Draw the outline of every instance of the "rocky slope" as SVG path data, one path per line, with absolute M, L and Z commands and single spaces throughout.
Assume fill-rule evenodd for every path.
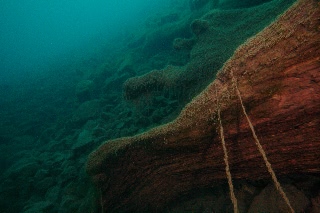
M 250 128 L 242 113 L 233 78 L 235 78 L 243 100 L 244 105 L 270 162 L 277 175 L 281 177 L 292 175 L 311 174 L 319 178 L 320 168 L 320 137 L 319 133 L 320 121 L 320 62 L 319 21 L 320 11 L 318 1 L 300 0 L 268 27 L 239 47 L 219 72 L 216 78 L 205 90 L 188 104 L 174 121 L 139 135 L 108 141 L 91 154 L 87 163 L 87 170 L 99 191 L 100 197 L 97 203 L 105 211 L 137 212 L 146 211 L 163 211 L 169 208 L 180 209 L 175 204 L 185 196 L 189 196 L 199 189 L 211 189 L 218 186 L 225 178 L 223 155 L 219 134 L 217 108 L 220 108 L 229 157 L 231 172 L 236 184 L 244 180 L 254 181 L 269 178 L 269 174 L 255 145 Z M 315 211 L 319 202 L 318 187 L 314 195 L 310 191 L 314 186 L 303 187 L 308 196 L 297 197 L 299 193 L 290 186 L 284 187 L 297 212 L 307 210 Z M 259 203 L 257 196 L 253 202 L 242 206 L 246 210 L 253 212 L 264 210 L 256 206 L 268 207 L 272 202 Z M 238 189 L 238 196 L 245 191 L 252 191 L 248 189 Z M 278 207 L 286 212 L 286 208 L 280 203 Z M 211 211 L 222 207 L 210 206 Z M 261 193 L 269 193 L 266 187 Z M 251 195 L 258 193 L 253 191 Z

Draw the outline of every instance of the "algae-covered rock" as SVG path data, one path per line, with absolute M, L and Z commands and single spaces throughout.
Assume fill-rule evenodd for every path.
M 209 22 L 206 20 L 196 19 L 198 20 L 194 20 L 191 24 L 191 29 L 193 33 L 197 36 L 201 35 L 203 33 L 208 30 L 209 26 Z
M 176 38 L 173 42 L 173 48 L 176 50 L 191 50 L 195 42 L 195 40 L 194 39 L 190 39 Z
M 211 10 L 201 18 L 195 19 L 189 27 L 193 32 L 196 38 L 182 39 L 181 35 L 175 33 L 174 44 L 174 48 L 179 49 L 189 49 L 190 53 L 188 63 L 182 66 L 167 66 L 161 69 L 153 70 L 143 75 L 130 78 L 124 83 L 124 95 L 127 100 L 135 100 L 147 96 L 151 99 L 153 94 L 157 94 L 167 95 L 173 99 L 180 99 L 180 102 L 189 101 L 195 95 L 205 88 L 205 86 L 213 80 L 217 72 L 222 66 L 225 61 L 233 54 L 234 50 L 248 38 L 261 30 L 273 21 L 275 16 L 282 13 L 294 0 L 285 0 L 283 1 L 275 1 L 251 8 L 246 8 L 235 10 Z M 163 32 L 159 32 L 159 39 L 154 40 L 155 46 L 150 43 L 148 49 L 157 50 L 159 44 L 163 48 L 162 42 L 167 40 L 160 37 Z M 166 93 L 170 90 L 170 94 Z

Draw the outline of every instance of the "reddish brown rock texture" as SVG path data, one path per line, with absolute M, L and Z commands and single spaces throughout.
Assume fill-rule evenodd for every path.
M 248 114 L 255 128 L 261 143 L 274 170 L 278 176 L 296 173 L 320 173 L 320 30 L 320 5 L 318 1 L 302 0 L 296 3 L 272 24 L 236 50 L 233 56 L 227 61 L 215 80 L 183 110 L 178 118 L 172 122 L 136 136 L 112 140 L 102 145 L 90 155 L 87 164 L 87 170 L 101 194 L 101 204 L 104 210 L 118 212 L 129 211 L 162 210 L 171 202 L 194 189 L 210 187 L 217 181 L 226 179 L 222 148 L 218 133 L 216 88 L 221 106 L 222 120 L 232 176 L 235 180 L 244 178 L 254 180 L 270 177 L 256 146 L 248 124 L 244 116 L 229 73 L 233 72 L 236 79 Z

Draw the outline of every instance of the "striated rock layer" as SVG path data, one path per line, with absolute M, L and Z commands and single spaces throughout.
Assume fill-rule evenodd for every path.
M 178 118 L 172 122 L 136 136 L 108 141 L 90 155 L 87 164 L 87 171 L 101 194 L 101 208 L 105 211 L 110 212 L 163 210 L 167 204 L 196 188 L 206 188 L 218 181 L 226 178 L 224 169 L 223 152 L 218 131 L 216 89 L 219 98 L 222 119 L 232 175 L 235 180 L 244 178 L 254 180 L 270 177 L 261 156 L 256 147 L 250 129 L 242 111 L 231 77 L 232 72 L 237 80 L 246 110 L 255 128 L 261 143 L 273 168 L 278 176 L 296 173 L 320 173 L 320 38 L 320 6 L 318 1 L 308 0 L 300 0 L 269 26 L 237 49 L 232 57 L 227 61 L 215 80 L 183 110 Z

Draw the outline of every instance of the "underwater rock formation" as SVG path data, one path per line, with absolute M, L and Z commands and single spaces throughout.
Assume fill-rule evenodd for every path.
M 222 67 L 224 62 L 231 57 L 236 48 L 244 42 L 245 40 L 254 35 L 270 24 L 276 17 L 288 8 L 294 2 L 291 0 L 283 0 L 279 1 L 274 1 L 256 7 L 234 10 L 212 10 L 200 18 L 193 20 L 188 30 L 193 31 L 194 36 L 186 40 L 179 39 L 182 35 L 178 33 L 170 33 L 169 29 L 167 33 L 174 35 L 176 39 L 173 39 L 173 48 L 191 52 L 187 54 L 190 59 L 184 66 L 168 66 L 160 69 L 156 69 L 143 75 L 132 77 L 127 80 L 124 84 L 124 95 L 127 101 L 138 101 L 146 97 L 151 98 L 159 94 L 175 100 L 177 99 L 181 102 L 185 103 L 189 102 L 194 95 L 202 91 L 214 78 L 218 70 Z M 163 46 L 163 42 L 169 40 L 162 38 L 162 32 L 157 32 L 153 39 L 152 45 L 146 45 L 145 48 L 149 51 L 155 51 L 159 52 L 157 45 Z
M 223 152 L 218 132 L 219 128 L 217 115 L 218 101 L 227 146 L 232 177 L 236 179 L 247 179 L 254 180 L 270 177 L 254 141 L 251 131 L 242 111 L 232 78 L 236 79 L 244 105 L 270 162 L 277 176 L 299 173 L 320 173 L 320 136 L 319 132 L 320 122 L 320 42 L 319 38 L 320 28 L 320 8 L 318 0 L 300 0 L 291 7 L 273 23 L 237 49 L 232 57 L 226 62 L 214 81 L 185 107 L 177 119 L 172 122 L 135 136 L 117 139 L 106 142 L 90 155 L 87 164 L 87 171 L 101 194 L 99 204 L 105 212 L 135 212 L 164 210 L 168 204 L 196 188 L 208 188 L 217 181 L 226 179 Z
M 209 29 L 209 22 L 205 20 L 204 20 L 196 19 L 198 20 L 194 20 L 191 24 L 191 29 L 193 33 L 197 36 L 198 36 L 203 33 Z

